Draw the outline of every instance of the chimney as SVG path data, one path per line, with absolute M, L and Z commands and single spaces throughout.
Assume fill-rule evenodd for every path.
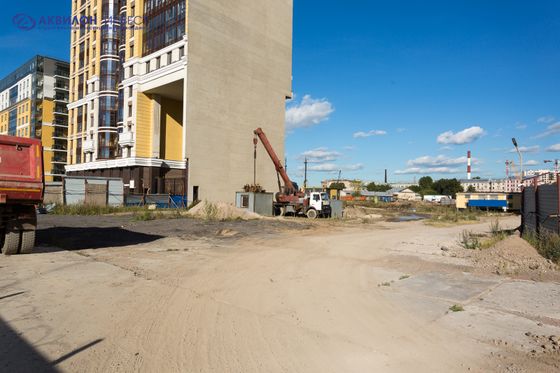
M 470 180 L 471 180 L 472 176 L 471 168 L 472 162 L 471 155 L 471 151 L 468 151 L 467 158 L 468 158 L 467 163 L 467 179 Z
M 384 178 L 385 184 L 388 184 L 388 172 L 386 168 L 385 170 L 385 180 Z

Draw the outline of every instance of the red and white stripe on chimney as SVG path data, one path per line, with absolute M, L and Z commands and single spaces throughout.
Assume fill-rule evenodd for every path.
M 472 164 L 471 151 L 468 151 L 467 158 L 467 179 L 470 180 L 471 180 L 472 174 L 472 167 L 471 169 Z

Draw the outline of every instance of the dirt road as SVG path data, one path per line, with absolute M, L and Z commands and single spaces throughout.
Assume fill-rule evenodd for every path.
M 560 368 L 560 356 L 553 337 L 560 335 L 560 283 L 521 280 L 478 272 L 468 255 L 455 255 L 459 233 L 466 227 L 428 227 L 421 222 L 382 223 L 352 227 L 295 223 L 253 222 L 203 223 L 191 219 L 135 223 L 119 218 L 105 218 L 91 234 L 82 227 L 93 222 L 47 217 L 40 222 L 44 230 L 38 235 L 45 245 L 37 254 L 0 258 L 0 370 L 107 372 L 347 372 L 552 371 Z M 488 231 L 488 222 L 468 226 L 473 231 Z M 506 218 L 501 224 L 512 227 L 519 224 L 518 218 Z M 465 308 L 461 313 L 448 311 L 453 304 Z M 51 246 L 57 243 L 66 249 L 81 249 L 68 252 Z

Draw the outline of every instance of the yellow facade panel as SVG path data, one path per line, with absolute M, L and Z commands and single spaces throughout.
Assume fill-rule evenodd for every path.
M 169 160 L 182 161 L 182 120 L 183 106 L 182 102 L 171 99 L 162 98 L 161 105 L 162 110 L 161 115 L 162 121 L 161 126 L 162 132 L 160 157 Z
M 138 92 L 137 99 L 137 109 L 136 132 L 136 155 L 139 157 L 144 157 L 149 158 L 152 154 L 152 133 L 153 129 L 152 122 L 153 104 L 151 98 L 142 92 Z

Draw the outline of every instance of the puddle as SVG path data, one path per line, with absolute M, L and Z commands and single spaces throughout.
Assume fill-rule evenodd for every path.
M 414 214 L 409 214 L 411 215 L 406 215 L 398 216 L 393 219 L 391 219 L 391 221 L 396 222 L 405 222 L 421 220 L 425 219 L 426 217 Z

